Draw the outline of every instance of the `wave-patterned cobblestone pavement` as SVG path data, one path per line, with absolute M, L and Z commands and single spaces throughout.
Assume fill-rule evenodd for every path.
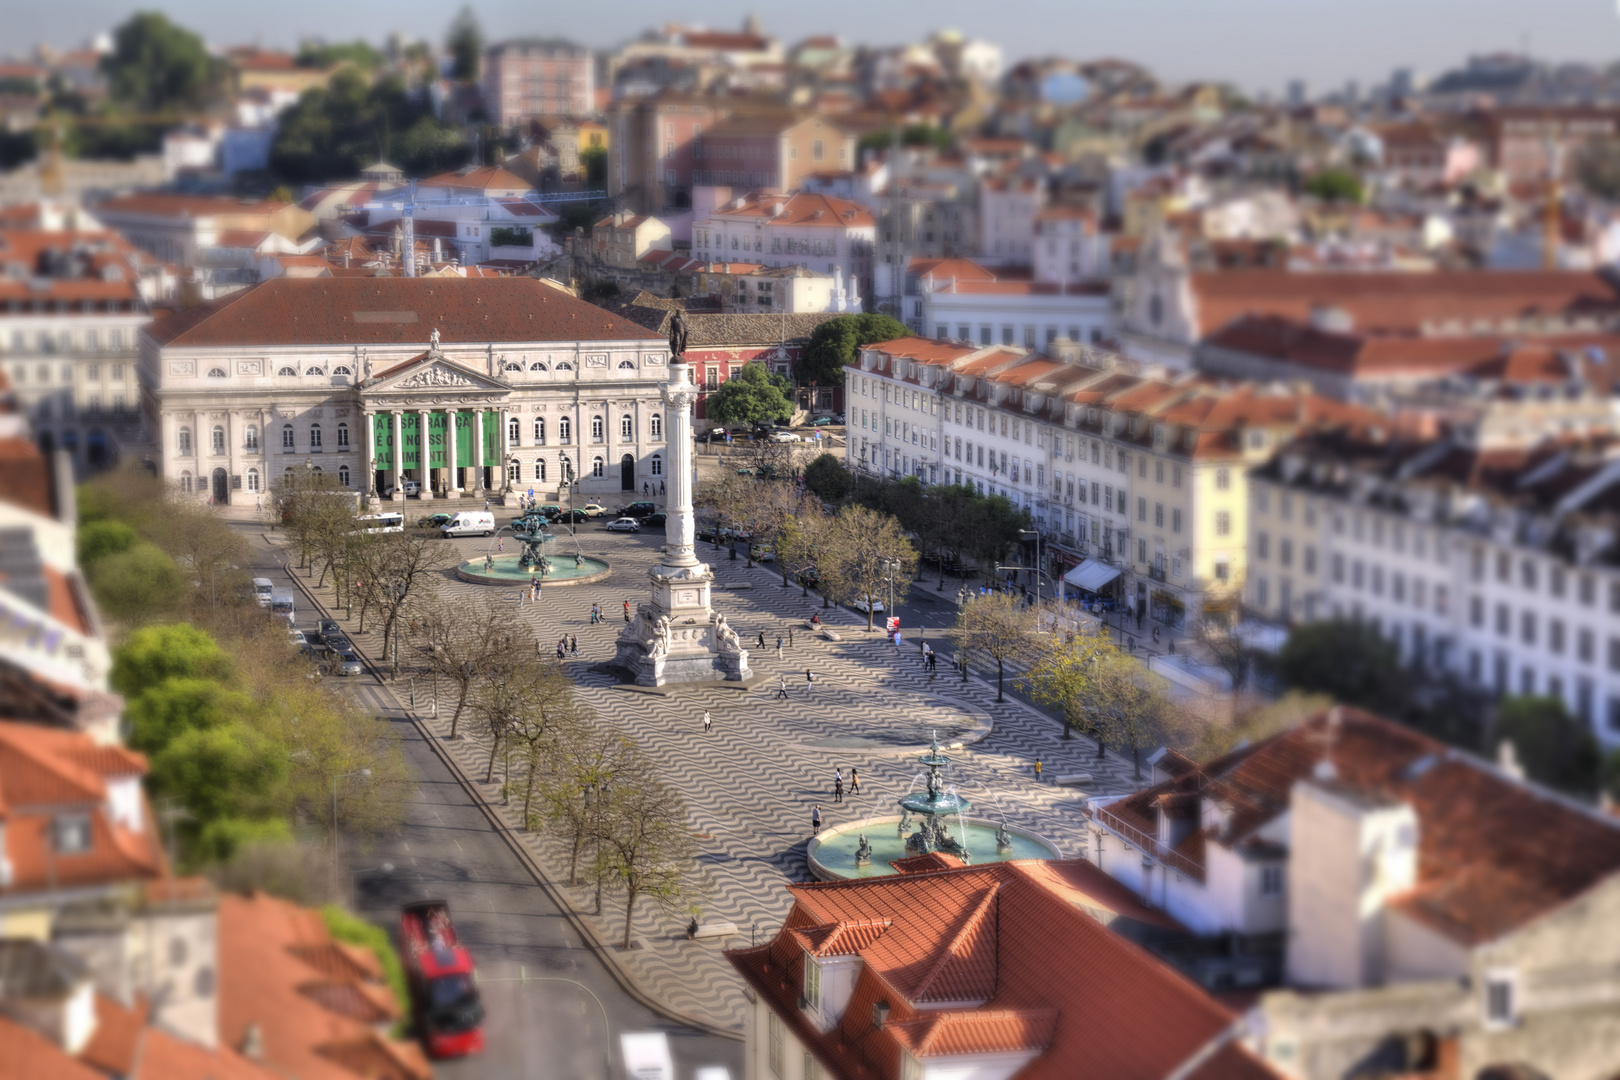
M 614 689 L 615 678 L 598 666 L 612 657 L 620 620 L 590 625 L 589 606 L 598 602 L 609 615 L 646 600 L 646 575 L 657 547 L 646 539 L 593 539 L 585 550 L 611 559 L 615 574 L 603 584 L 547 592 L 542 603 L 518 605 L 516 594 L 448 579 L 442 588 L 459 598 L 499 598 L 547 644 L 566 634 L 578 636 L 579 653 L 569 661 L 584 701 L 639 740 L 685 797 L 708 886 L 701 919 L 736 923 L 737 939 L 686 941 L 684 915 L 665 917 L 644 903 L 634 925 L 641 946 L 617 955 L 649 992 L 673 1008 L 718 1026 L 740 1031 L 746 1014 L 742 988 L 720 950 L 774 933 L 788 906 L 783 883 L 808 879 L 805 857 L 812 807 L 820 805 L 825 827 L 887 812 L 922 772 L 915 759 L 936 729 L 942 743 L 970 740 L 954 757 L 946 782 L 974 801 L 976 812 L 1046 836 L 1067 856 L 1080 854 L 1084 838 L 1080 807 L 1083 796 L 1137 788 L 1131 764 L 1111 753 L 1098 761 L 1094 742 L 1078 737 L 1066 742 L 1056 721 L 1012 699 L 997 705 L 993 685 L 961 679 L 943 664 L 930 680 L 914 640 L 899 654 L 881 633 L 866 634 L 864 618 L 822 604 L 761 569 L 716 563 L 718 585 L 747 584 L 747 589 L 716 588 L 715 603 L 750 646 L 750 663 L 763 678 L 749 690 L 696 689 L 663 696 Z M 565 886 L 567 851 L 546 838 L 524 833 L 525 840 L 581 912 L 593 910 L 591 892 Z M 461 739 L 446 743 L 468 776 L 481 781 L 488 763 L 488 740 L 464 716 Z M 835 805 L 831 791 L 834 768 L 859 769 L 861 793 Z M 621 939 L 623 912 L 610 898 L 595 923 L 602 941 Z M 416 681 L 416 710 L 441 737 L 449 733 L 448 713 L 432 716 L 424 683 Z M 803 630 L 802 621 L 817 613 L 843 637 L 833 643 Z M 1097 778 L 1083 789 L 1055 787 L 1050 778 L 1073 770 Z M 795 642 L 778 657 L 774 641 L 791 626 Z M 487 800 L 500 803 L 500 763 L 493 784 L 483 785 Z M 1040 756 L 1048 783 L 1036 784 L 1031 765 Z M 378 656 L 381 638 L 367 634 L 358 641 Z M 700 719 L 707 708 L 714 717 L 713 733 L 704 735 Z M 518 807 L 503 810 L 514 829 L 521 829 Z M 786 676 L 789 698 L 777 700 L 779 676 Z M 815 672 L 814 694 L 805 691 L 805 668 Z M 760 631 L 768 638 L 765 650 L 754 646 Z

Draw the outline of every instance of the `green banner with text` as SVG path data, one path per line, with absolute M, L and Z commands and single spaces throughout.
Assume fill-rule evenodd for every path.
M 386 413 L 373 414 L 374 445 L 375 451 L 375 470 L 391 471 L 394 464 L 394 454 L 392 420 L 391 415 Z

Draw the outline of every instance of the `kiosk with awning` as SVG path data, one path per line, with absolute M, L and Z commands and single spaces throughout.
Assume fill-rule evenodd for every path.
M 1101 595 L 1105 587 L 1120 577 L 1121 569 L 1093 559 L 1086 559 L 1078 566 L 1071 570 L 1062 577 L 1065 584 L 1086 593 Z

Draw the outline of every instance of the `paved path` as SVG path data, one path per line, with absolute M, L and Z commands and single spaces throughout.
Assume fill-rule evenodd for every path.
M 643 946 L 618 956 L 657 1000 L 718 1027 L 741 1031 L 745 999 L 720 950 L 775 931 L 788 906 L 782 883 L 809 878 L 804 857 L 812 807 L 819 804 L 827 827 L 886 812 L 922 773 L 915 760 L 936 728 L 943 742 L 985 735 L 955 756 L 945 781 L 975 802 L 976 811 L 1054 840 L 1066 856 L 1080 854 L 1084 827 L 1078 811 L 1085 794 L 1122 792 L 1136 787 L 1129 762 L 1110 753 L 1100 764 L 1089 739 L 1063 740 L 1056 721 L 1018 701 L 996 704 L 994 687 L 974 679 L 965 684 L 943 663 L 930 681 L 913 640 L 898 654 L 881 633 L 866 634 L 864 616 L 822 607 L 820 598 L 780 584 L 768 569 L 716 562 L 715 602 L 749 646 L 751 666 L 765 677 L 750 690 L 696 689 L 665 697 L 614 689 L 616 678 L 597 666 L 612 657 L 624 600 L 645 602 L 647 574 L 662 536 L 623 536 L 581 526 L 584 551 L 611 561 L 614 576 L 598 585 L 547 589 L 540 605 L 517 605 L 517 592 L 447 580 L 440 587 L 454 597 L 511 603 L 513 617 L 529 623 L 542 642 L 577 634 L 580 652 L 569 661 L 585 702 L 632 734 L 661 764 L 686 798 L 708 888 L 702 919 L 735 922 L 743 931 L 736 940 L 685 941 L 685 914 L 663 916 L 647 905 L 639 911 L 635 931 Z M 489 746 L 464 716 L 463 739 L 445 743 L 470 776 L 483 778 Z M 861 796 L 834 805 L 831 789 L 834 768 L 861 772 Z M 567 864 L 560 849 L 540 837 L 525 838 L 559 882 Z M 1068 771 L 1091 771 L 1099 781 L 1087 790 L 1054 787 L 1049 778 Z M 842 642 L 827 642 L 801 629 L 813 611 L 843 634 Z M 618 941 L 623 911 L 610 903 L 599 921 L 601 938 Z M 610 621 L 592 627 L 588 618 L 590 604 L 600 602 Z M 777 657 L 775 639 L 794 626 L 794 644 Z M 416 682 L 418 712 L 431 711 L 424 682 Z M 1039 755 L 1049 782 L 1036 785 L 1030 766 Z M 714 733 L 705 737 L 700 719 L 706 708 L 714 714 Z M 449 541 L 470 558 L 482 541 Z M 774 701 L 780 675 L 788 679 L 789 700 Z M 485 796 L 499 803 L 501 767 Z M 428 722 L 441 735 L 448 733 L 448 713 Z M 816 672 L 814 695 L 805 692 L 805 668 Z M 577 907 L 590 911 L 591 897 L 574 889 Z M 359 644 L 380 651 L 380 640 L 369 636 Z M 767 649 L 755 645 L 759 631 L 767 636 Z

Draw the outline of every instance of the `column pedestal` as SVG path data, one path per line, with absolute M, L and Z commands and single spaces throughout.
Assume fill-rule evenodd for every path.
M 659 564 L 649 570 L 650 602 L 642 605 L 617 638 L 614 664 L 634 683 L 645 686 L 746 680 L 751 677 L 747 652 L 724 616 L 711 607 L 713 572 L 696 557 L 692 481 L 691 409 L 697 395 L 687 363 L 672 363 L 663 391 L 668 425 L 667 442 L 671 457 L 668 481 L 669 492 L 666 541 Z

